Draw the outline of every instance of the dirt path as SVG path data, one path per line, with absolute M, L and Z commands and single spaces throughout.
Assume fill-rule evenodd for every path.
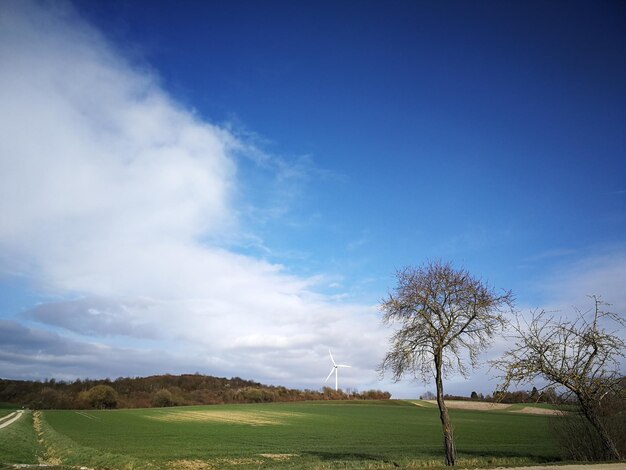
M 24 411 L 20 410 L 15 412 L 14 412 L 0 419 L 0 429 L 1 429 L 8 426 L 19 419 L 22 415 Z

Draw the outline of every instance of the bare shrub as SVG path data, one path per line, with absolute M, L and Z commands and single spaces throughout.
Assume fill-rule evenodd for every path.
M 594 461 L 611 460 L 612 454 L 606 448 L 596 429 L 585 416 L 578 406 L 575 410 L 570 409 L 562 416 L 556 416 L 549 421 L 553 434 L 557 440 L 565 459 L 579 461 Z M 624 396 L 624 387 L 626 383 L 626 379 L 622 379 L 622 390 L 604 397 L 598 410 L 599 419 L 602 423 L 604 428 L 614 443 L 620 455 L 626 455 L 626 400 Z

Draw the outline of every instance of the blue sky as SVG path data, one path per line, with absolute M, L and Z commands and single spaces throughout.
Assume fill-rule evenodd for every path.
M 341 362 L 354 365 L 341 380 L 344 387 L 389 389 L 397 396 L 417 395 L 429 385 L 380 381 L 375 370 L 385 351 L 389 331 L 381 326 L 377 304 L 393 286 L 395 269 L 431 259 L 449 260 L 500 288 L 513 289 L 519 309 L 546 308 L 569 314 L 573 305 L 588 308 L 587 294 L 598 294 L 622 313 L 626 311 L 626 10 L 620 2 L 163 2 L 85 2 L 71 3 L 4 2 L 0 9 L 0 76 L 0 198 L 0 375 L 17 378 L 75 378 L 193 372 L 242 377 L 303 388 L 320 388 L 329 368 L 328 347 Z M 491 392 L 495 384 L 482 369 L 469 382 L 452 376 L 448 389 L 454 393 Z M 490 354 L 497 355 L 505 343 L 500 340 Z

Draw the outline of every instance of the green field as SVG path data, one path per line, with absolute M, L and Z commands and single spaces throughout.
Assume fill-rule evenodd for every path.
M 387 468 L 436 467 L 442 464 L 441 427 L 436 407 L 421 407 L 406 401 L 378 402 L 314 402 L 253 405 L 230 405 L 129 410 L 93 411 L 46 411 L 34 416 L 44 445 L 23 436 L 21 450 L 12 454 L 6 431 L 17 432 L 13 426 L 0 430 L 0 461 L 8 463 L 31 463 L 39 458 L 50 463 L 115 468 L 176 468 L 195 469 L 231 467 L 238 468 Z M 451 410 L 460 465 L 487 466 L 541 463 L 559 460 L 558 453 L 550 437 L 548 417 L 493 411 Z M 22 430 L 33 423 L 30 413 L 17 422 Z
M 0 429 L 0 462 L 5 463 L 18 463 L 33 464 L 38 462 L 37 456 L 41 453 L 42 449 L 38 442 L 33 427 L 32 412 L 25 412 L 21 418 L 7 427 Z M 9 412 L 15 411 L 13 410 L 6 410 Z

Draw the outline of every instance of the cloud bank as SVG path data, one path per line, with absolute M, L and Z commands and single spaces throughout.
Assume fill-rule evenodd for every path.
M 287 274 L 284 267 L 226 249 L 221 241 L 238 238 L 241 227 L 235 202 L 244 190 L 237 174 L 236 153 L 252 149 L 226 129 L 210 123 L 178 104 L 162 87 L 152 72 L 130 61 L 67 5 L 4 1 L 0 18 L 0 103 L 0 267 L 3 275 L 27 279 L 53 299 L 2 323 L 0 329 L 7 340 L 2 342 L 2 369 L 23 377 L 124 375 L 200 371 L 317 388 L 325 377 L 327 348 L 335 348 L 337 356 L 354 365 L 355 376 L 345 378 L 344 387 L 376 381 L 374 369 L 383 345 L 377 314 L 370 306 L 338 304 L 315 291 L 315 281 Z

